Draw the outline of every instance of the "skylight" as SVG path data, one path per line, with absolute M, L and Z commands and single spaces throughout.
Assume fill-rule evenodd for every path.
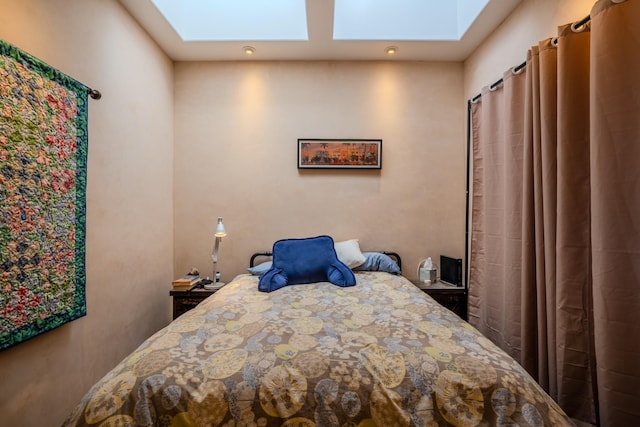
M 184 41 L 244 41 L 248 40 L 265 41 L 277 41 L 308 40 L 305 0 L 151 0 L 154 4 Z
M 464 34 L 486 5 L 489 0 L 390 0 L 383 1 L 359 0 L 335 0 L 334 27 L 333 39 L 338 40 L 414 40 L 418 41 L 433 40 L 460 40 Z
M 308 41 L 306 1 L 300 0 L 150 0 L 184 41 Z M 335 0 L 333 20 L 333 40 L 395 40 L 399 41 L 460 40 L 467 30 L 490 0 Z

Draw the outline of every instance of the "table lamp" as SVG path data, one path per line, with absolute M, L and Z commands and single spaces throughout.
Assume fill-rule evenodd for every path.
M 220 243 L 221 239 L 227 235 L 226 231 L 223 224 L 223 218 L 218 216 L 218 222 L 214 236 L 215 236 L 215 242 L 213 251 L 212 255 L 213 265 L 213 278 L 214 284 L 221 285 L 220 278 L 220 274 L 217 270 L 217 264 L 219 248 Z

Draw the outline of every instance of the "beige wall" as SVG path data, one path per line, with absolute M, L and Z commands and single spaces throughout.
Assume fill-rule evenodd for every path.
M 596 0 L 523 0 L 510 16 L 468 57 L 464 64 L 464 97 L 468 99 L 480 93 L 482 88 L 493 83 L 502 77 L 504 72 L 526 60 L 527 50 L 533 45 L 537 45 L 538 41 L 556 36 L 558 26 L 571 22 L 576 22 L 589 15 L 592 6 Z
M 170 301 L 167 284 L 173 275 L 172 199 L 173 87 L 172 64 L 115 0 L 88 1 L 82 0 L 0 0 L 0 38 L 32 54 L 89 86 L 101 90 L 103 99 L 89 101 L 89 140 L 87 206 L 87 316 L 0 352 L 0 425 L 29 427 L 58 426 L 88 388 L 142 341 L 170 320 Z
M 175 69 L 175 269 L 182 272 L 195 265 L 205 274 L 211 274 L 211 249 L 216 217 L 223 216 L 228 235 L 222 242 L 219 263 L 224 282 L 244 272 L 252 252 L 270 249 L 276 239 L 329 234 L 336 240 L 358 238 L 363 249 L 397 251 L 403 258 L 406 276 L 414 277 L 418 261 L 428 255 L 438 258 L 440 253 L 460 257 L 464 255 L 465 163 L 465 111 L 462 99 L 462 63 L 320 62 L 226 62 L 222 63 L 177 63 Z M 302 171 L 297 169 L 297 138 L 379 138 L 383 140 L 382 171 Z

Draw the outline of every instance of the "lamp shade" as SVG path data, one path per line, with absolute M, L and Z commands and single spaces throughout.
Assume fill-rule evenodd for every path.
M 227 234 L 223 224 L 223 219 L 222 217 L 218 217 L 218 222 L 215 233 L 215 237 L 225 237 Z

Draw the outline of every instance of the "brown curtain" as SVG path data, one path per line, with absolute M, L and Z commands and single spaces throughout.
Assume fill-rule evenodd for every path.
M 473 178 L 469 289 L 469 321 L 518 360 L 558 402 L 572 418 L 604 426 L 640 425 L 640 1 L 600 0 L 593 6 L 590 22 L 577 29 L 570 24 L 560 27 L 557 38 L 545 40 L 528 50 L 526 65 L 517 75 L 509 69 L 498 88 L 484 88 L 479 102 L 472 104 Z
M 591 67 L 590 98 L 591 112 L 590 132 L 592 261 L 594 328 L 600 415 L 603 425 L 640 425 L 640 0 L 628 0 L 617 5 L 599 1 L 592 12 Z
M 557 124 L 558 128 L 557 161 L 558 166 L 557 203 L 558 210 L 556 244 L 556 344 L 557 368 L 551 381 L 556 384 L 557 399 L 566 412 L 579 419 L 593 423 L 596 419 L 595 409 L 594 374 L 593 323 L 591 280 L 590 247 L 591 234 L 590 228 L 589 81 L 589 61 L 590 33 L 588 28 L 578 32 L 572 30 L 571 25 L 566 25 L 560 28 L 558 43 L 558 109 Z
M 473 172 L 472 255 L 470 262 L 469 315 L 471 324 L 482 325 L 481 331 L 491 340 L 519 360 L 521 347 L 520 302 L 520 267 L 521 223 L 517 220 L 521 215 L 522 158 L 524 127 L 524 97 L 516 95 L 524 91 L 526 73 L 514 74 L 509 70 L 503 78 L 503 88 L 493 92 L 488 88 L 483 89 L 481 103 L 474 104 L 472 110 L 472 123 L 487 123 L 473 131 L 474 168 Z M 475 286 L 474 283 L 489 283 L 493 286 Z M 492 120 L 493 117 L 503 117 L 505 120 Z

